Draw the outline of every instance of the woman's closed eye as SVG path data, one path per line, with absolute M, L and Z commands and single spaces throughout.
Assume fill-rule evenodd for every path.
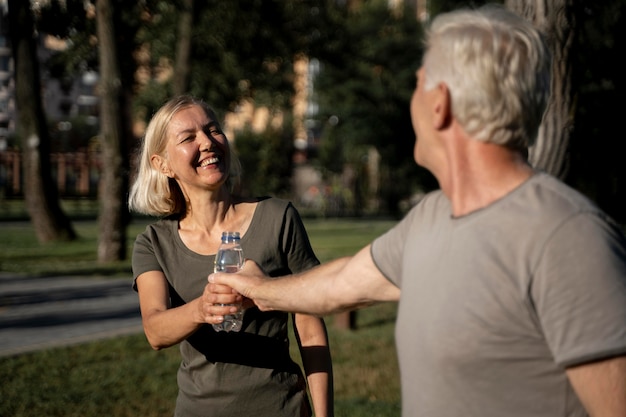
M 186 143 L 184 142 L 189 142 L 195 140 L 195 135 L 187 135 L 189 136 L 184 136 L 183 138 L 179 140 L 179 144 Z

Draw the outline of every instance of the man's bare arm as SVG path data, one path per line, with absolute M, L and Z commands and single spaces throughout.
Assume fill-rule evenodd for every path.
M 246 266 L 242 273 L 234 274 L 217 273 L 210 276 L 210 282 L 229 285 L 244 296 L 252 299 L 261 310 L 276 310 L 317 315 L 321 316 L 362 307 L 379 302 L 399 300 L 400 290 L 382 275 L 371 258 L 370 244 L 353 256 L 338 259 L 325 263 L 303 273 L 279 278 L 267 279 L 253 262 Z
M 582 403 L 591 417 L 621 417 L 626 416 L 626 355 L 568 368 L 566 371 L 574 389 L 578 395 Z

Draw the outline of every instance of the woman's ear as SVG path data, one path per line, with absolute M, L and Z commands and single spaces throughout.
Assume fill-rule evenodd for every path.
M 152 166 L 155 170 L 159 171 L 165 175 L 170 178 L 173 178 L 173 176 L 166 159 L 159 155 L 152 155 L 151 158 L 151 162 Z

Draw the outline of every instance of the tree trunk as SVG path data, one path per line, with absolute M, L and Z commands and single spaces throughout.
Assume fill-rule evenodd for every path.
M 189 88 L 190 58 L 192 33 L 193 29 L 193 0 L 182 0 L 179 21 L 178 39 L 176 51 L 176 56 L 173 80 L 173 94 L 178 95 L 186 93 Z
M 573 0 L 506 0 L 505 5 L 510 9 L 533 22 L 535 26 L 544 33 L 553 56 L 553 62 L 551 82 L 552 91 L 544 119 L 540 128 L 536 144 L 529 151 L 529 161 L 535 167 L 546 171 L 564 180 L 569 170 L 568 151 L 574 123 L 574 112 L 575 101 L 573 97 L 572 82 L 572 76 L 573 68 L 571 56 L 574 49 L 573 45 L 575 37 L 575 22 L 573 10 Z
M 126 259 L 126 227 L 128 216 L 125 198 L 128 188 L 128 155 L 126 143 L 124 118 L 126 111 L 114 33 L 113 7 L 110 0 L 96 0 L 96 15 L 97 33 L 99 45 L 100 80 L 100 137 L 102 153 L 102 174 L 99 186 L 99 228 L 98 261 L 102 263 Z
M 37 238 L 42 243 L 51 241 L 72 240 L 76 238 L 76 234 L 69 219 L 60 206 L 58 191 L 51 175 L 50 152 L 50 139 L 41 97 L 41 85 L 37 55 L 37 47 L 33 16 L 30 7 L 30 2 L 22 0 L 9 0 L 9 9 L 10 35 L 14 61 L 16 107 L 18 108 L 17 129 L 21 139 L 22 147 L 25 206 L 34 227 Z

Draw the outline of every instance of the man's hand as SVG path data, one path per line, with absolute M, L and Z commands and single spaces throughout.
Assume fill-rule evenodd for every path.
M 265 281 L 266 276 L 263 270 L 254 261 L 247 259 L 241 271 L 237 273 L 215 273 L 208 275 L 209 283 L 207 287 L 210 291 L 223 294 L 230 290 L 244 296 L 243 302 L 246 308 L 256 304 L 261 310 L 266 311 L 261 304 L 254 300 L 254 290 L 261 282 Z

